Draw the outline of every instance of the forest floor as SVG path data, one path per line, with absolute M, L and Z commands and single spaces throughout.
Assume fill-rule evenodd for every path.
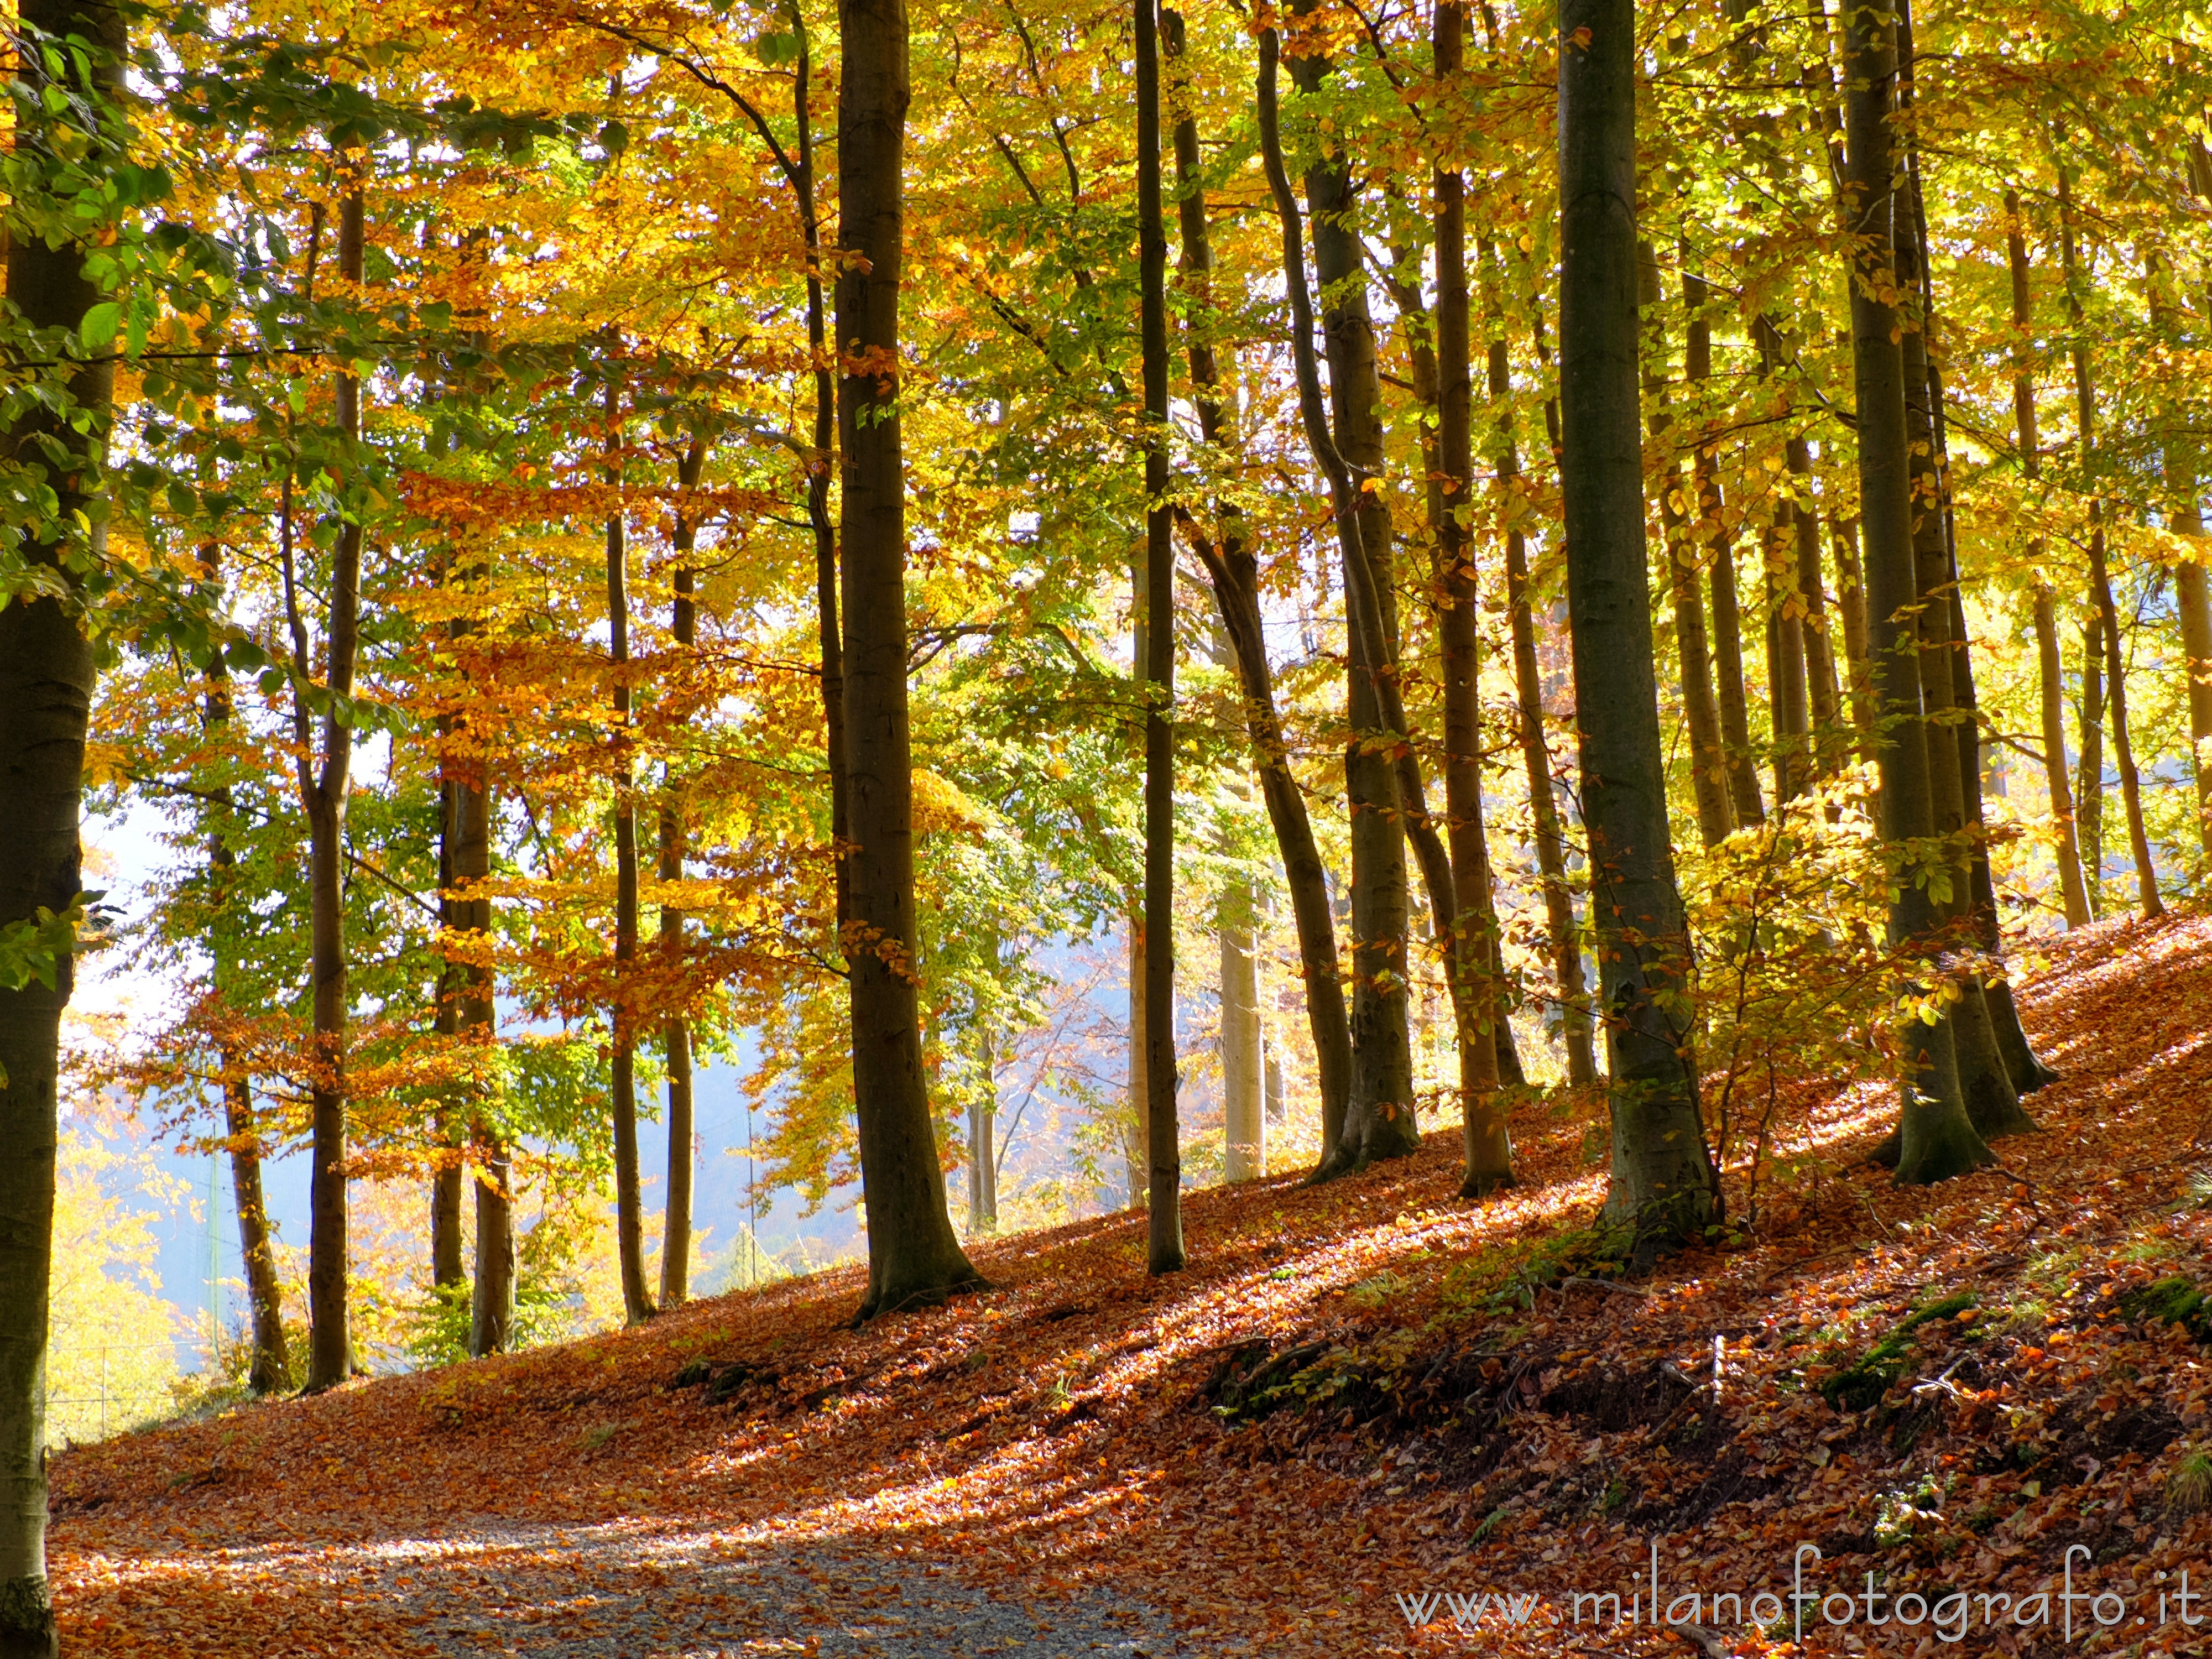
M 1147 1278 L 1141 1216 L 1122 1214 L 985 1243 L 974 1252 L 994 1290 L 853 1331 L 861 1281 L 848 1269 L 696 1304 L 631 1332 L 258 1407 L 63 1453 L 53 1464 L 52 1576 L 70 1654 L 509 1655 L 640 1659 L 759 1655 L 1705 1654 L 2203 1651 L 2212 1569 L 2212 1316 L 2148 1318 L 2137 1291 L 2174 1276 L 2212 1283 L 2212 920 L 2109 924 L 2056 941 L 2021 995 L 2029 1029 L 2063 1079 L 2030 1098 L 2041 1133 L 2001 1144 L 2004 1169 L 1915 1191 L 1861 1164 L 1888 1109 L 1879 1088 L 1808 1092 L 1814 1159 L 1766 1194 L 1757 1224 L 1628 1287 L 1602 1283 L 1582 1255 L 1603 1184 L 1580 1123 L 1531 1108 L 1516 1124 L 1522 1184 L 1484 1206 L 1456 1200 L 1456 1132 L 1431 1134 L 1420 1155 L 1314 1191 L 1288 1176 L 1188 1199 L 1188 1271 Z M 1785 1602 L 1800 1555 L 1808 1601 L 1800 1645 Z M 1645 1589 L 1656 1565 L 1674 1628 L 1656 1629 Z

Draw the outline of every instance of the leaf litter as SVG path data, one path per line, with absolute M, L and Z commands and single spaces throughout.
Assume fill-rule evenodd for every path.
M 69 1652 L 282 1656 L 889 1654 L 1777 1654 L 1943 1650 L 1926 1624 L 1902 1632 L 1707 1618 L 1702 1601 L 1678 1628 L 1582 1620 L 1576 1592 L 1638 1595 L 1655 1563 L 1669 1589 L 1787 1594 L 1795 1551 L 1817 1547 L 1820 1589 L 2027 1597 L 2071 1570 L 2131 1609 L 2085 1651 L 2196 1652 L 2197 1632 L 2152 1614 L 2183 1570 L 2212 1578 L 2212 1386 L 2187 1291 L 2212 1279 L 2212 920 L 2192 915 L 2088 928 L 2057 941 L 2021 1002 L 2057 1082 L 2028 1098 L 2041 1133 L 1998 1145 L 2004 1166 L 1929 1189 L 1899 1189 L 1860 1160 L 1886 1127 L 1881 1091 L 1830 1091 L 1811 1118 L 1826 1163 L 1767 1203 L 1759 1228 L 1622 1285 L 1574 1255 L 1603 1194 L 1577 1125 L 1527 1109 L 1516 1120 L 1522 1184 L 1481 1206 L 1455 1200 L 1457 1133 L 1432 1133 L 1417 1156 L 1310 1191 L 1293 1174 L 1188 1198 L 1188 1271 L 1147 1278 L 1141 1216 L 1125 1212 L 977 1246 L 992 1291 L 851 1330 L 863 1275 L 850 1268 L 693 1304 L 630 1332 L 347 1388 L 64 1451 L 52 1462 L 52 1577 Z M 1973 1631 L 1966 1651 L 2059 1653 L 2051 1624 Z

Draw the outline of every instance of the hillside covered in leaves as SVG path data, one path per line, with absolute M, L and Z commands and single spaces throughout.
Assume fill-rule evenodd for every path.
M 53 1468 L 56 1595 L 71 1652 L 309 1655 L 1037 1652 L 1562 1653 L 1936 1651 L 1941 1626 L 1868 1628 L 1899 1596 L 1965 1595 L 1967 1652 L 2200 1652 L 2174 1591 L 2212 1576 L 2212 1390 L 2197 1287 L 2212 1286 L 2212 922 L 2195 914 L 2073 933 L 2021 997 L 2030 1029 L 2062 1078 L 2033 1097 L 2039 1132 L 2008 1142 L 2003 1166 L 1929 1188 L 1898 1188 L 1863 1161 L 1884 1124 L 1871 1087 L 1820 1100 L 1802 1162 L 1725 1238 L 1632 1283 L 1612 1273 L 1580 1125 L 1530 1113 L 1516 1122 L 1522 1185 L 1480 1207 L 1454 1200 L 1455 1141 L 1432 1134 L 1419 1154 L 1318 1188 L 1285 1176 L 1193 1197 L 1189 1269 L 1148 1277 L 1140 1212 L 1001 1238 L 976 1252 L 989 1289 L 854 1329 L 854 1270 L 696 1303 L 618 1335 L 371 1382 L 62 1453 Z M 1800 1546 L 1816 1592 L 1857 1598 L 1851 1626 L 1735 1623 L 1701 1598 L 1787 1592 Z M 1612 1624 L 1575 1593 L 1618 1592 L 1623 1611 L 1655 1559 L 1683 1630 Z M 2074 1640 L 2060 1633 L 2069 1552 Z

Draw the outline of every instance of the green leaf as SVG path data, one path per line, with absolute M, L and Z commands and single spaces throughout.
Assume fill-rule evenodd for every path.
M 80 325 L 80 337 L 87 349 L 97 351 L 105 349 L 112 343 L 123 325 L 123 307 L 116 301 L 104 301 L 89 307 Z

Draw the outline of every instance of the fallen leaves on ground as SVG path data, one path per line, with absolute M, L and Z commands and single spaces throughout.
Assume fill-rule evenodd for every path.
M 1698 1632 L 1562 1624 L 1575 1591 L 1638 1594 L 1655 1560 L 1669 1592 L 1787 1592 L 1796 1547 L 1819 1546 L 1820 1589 L 1858 1595 L 1870 1570 L 1894 1593 L 2055 1594 L 2070 1549 L 2078 1581 L 2126 1596 L 2130 1619 L 2084 1650 L 2196 1651 L 2195 1632 L 2152 1617 L 2160 1591 L 2212 1577 L 2212 1521 L 2177 1469 L 2211 1439 L 2205 1354 L 2182 1327 L 2129 1315 L 2120 1298 L 2163 1276 L 2211 1280 L 2212 921 L 2189 916 L 2071 934 L 2021 998 L 2032 1033 L 2063 1079 L 2029 1098 L 2041 1133 L 1999 1145 L 2004 1167 L 1920 1191 L 1856 1163 L 1886 1125 L 1882 1091 L 1838 1091 L 1814 1119 L 1828 1164 L 1736 1245 L 1682 1255 L 1632 1289 L 1515 1270 L 1596 1208 L 1602 1174 L 1582 1162 L 1582 1127 L 1529 1110 L 1518 1123 L 1522 1184 L 1480 1206 L 1455 1200 L 1457 1133 L 1431 1134 L 1419 1156 L 1312 1191 L 1291 1175 L 1188 1199 L 1188 1271 L 1147 1278 L 1141 1217 L 1123 1213 L 981 1245 L 990 1291 L 850 1330 L 862 1279 L 849 1269 L 692 1304 L 630 1333 L 341 1389 L 64 1452 L 53 1464 L 52 1576 L 70 1653 L 428 1654 L 425 1620 L 463 1611 L 516 1653 L 551 1607 L 588 1627 L 595 1597 L 647 1594 L 672 1628 L 737 1630 L 751 1650 L 801 1652 L 852 1608 L 850 1583 L 790 1599 L 768 1626 L 684 1562 L 767 1552 L 827 1580 L 810 1561 L 903 1560 L 1034 1601 L 1100 1589 L 1164 1610 L 1198 1653 L 1760 1653 L 1940 1650 L 1933 1634 L 1808 1626 L 1807 1641 L 1708 1618 Z M 588 1527 L 634 1535 L 619 1586 L 531 1571 L 544 1541 Z M 1867 1411 L 1838 1411 L 1819 1389 L 1933 1302 L 1973 1299 L 1904 1334 Z M 1206 1389 L 1291 1352 L 1302 1385 L 1252 1422 L 1211 1410 Z M 1973 1632 L 1967 1651 L 2057 1652 L 2052 1624 Z

